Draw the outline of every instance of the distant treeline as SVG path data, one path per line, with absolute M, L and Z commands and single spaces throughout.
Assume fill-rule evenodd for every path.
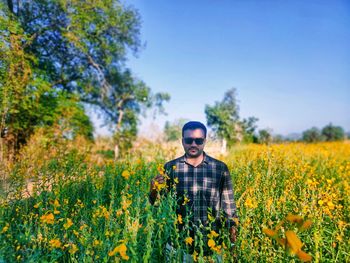
M 241 118 L 239 112 L 239 106 L 237 98 L 237 92 L 236 88 L 230 88 L 224 95 L 222 100 L 214 103 L 214 105 L 205 105 L 205 113 L 207 121 L 207 125 L 211 128 L 209 135 L 214 139 L 218 139 L 222 141 L 223 151 L 226 151 L 226 146 L 231 146 L 237 143 L 257 143 L 264 144 L 285 142 L 292 141 L 317 142 L 326 141 L 336 141 L 343 140 L 350 137 L 350 131 L 347 135 L 341 126 L 335 126 L 331 123 L 327 125 L 320 130 L 318 128 L 314 127 L 305 131 L 301 134 L 295 134 L 290 136 L 274 135 L 271 129 L 257 129 L 258 118 L 251 116 L 247 118 Z M 181 129 L 187 120 L 185 119 L 178 119 L 171 123 L 167 121 L 164 128 L 164 133 L 166 141 L 174 141 L 181 138 Z
M 257 143 L 270 143 L 293 142 L 304 142 L 308 143 L 323 142 L 340 141 L 350 139 L 350 132 L 345 132 L 344 128 L 340 126 L 336 126 L 331 123 L 321 129 L 314 127 L 306 130 L 299 134 L 295 133 L 290 135 L 285 136 L 277 134 L 278 135 L 274 135 L 267 130 L 263 130 L 263 137 L 260 136 L 260 130 L 257 136 Z

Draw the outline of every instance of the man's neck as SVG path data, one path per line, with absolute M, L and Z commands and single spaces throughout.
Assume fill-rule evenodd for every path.
M 204 154 L 202 153 L 200 156 L 196 157 L 189 157 L 186 155 L 185 154 L 186 162 L 188 163 L 195 167 L 202 163 L 204 158 Z

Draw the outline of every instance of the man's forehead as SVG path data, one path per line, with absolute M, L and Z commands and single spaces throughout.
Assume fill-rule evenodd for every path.
M 202 129 L 198 128 L 196 129 L 186 129 L 184 132 L 184 137 L 194 136 L 199 137 L 204 137 L 204 131 Z

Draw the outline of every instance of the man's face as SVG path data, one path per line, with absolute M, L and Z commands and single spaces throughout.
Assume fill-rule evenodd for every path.
M 195 158 L 200 156 L 203 152 L 203 151 L 205 144 L 205 138 L 204 131 L 201 129 L 197 129 L 191 130 L 189 129 L 184 131 L 184 134 L 182 139 L 182 143 L 187 157 L 191 158 Z

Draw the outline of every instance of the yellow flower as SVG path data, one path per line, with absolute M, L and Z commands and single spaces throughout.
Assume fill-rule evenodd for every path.
M 339 223 L 338 224 L 339 228 L 344 228 L 342 227 L 346 226 L 346 222 L 345 222 L 341 220 L 337 222 Z
M 213 230 L 211 230 L 210 234 L 206 235 L 211 239 L 212 239 L 219 236 L 220 235 Z
M 186 237 L 185 239 L 185 243 L 188 245 L 192 245 L 193 241 L 193 238 L 191 237 Z
M 125 212 L 132 203 L 132 201 L 127 199 L 125 198 L 127 197 L 123 197 L 121 202 L 122 208 Z
M 3 228 L 1 232 L 2 233 L 6 233 L 7 232 L 9 228 L 9 224 L 7 222 L 6 224 Z
M 343 240 L 342 236 L 338 234 L 336 237 L 336 241 L 337 240 L 340 242 L 344 241 Z
M 165 188 L 166 186 L 166 184 L 165 183 L 161 184 L 160 184 L 156 181 L 155 180 L 153 189 L 157 189 L 155 190 L 159 191 Z
M 256 203 L 252 203 L 254 202 L 249 198 L 247 198 L 245 202 L 245 206 L 249 208 L 257 208 L 258 205 Z
M 93 246 L 96 247 L 103 244 L 103 241 L 95 240 L 93 242 Z
M 263 228 L 263 232 L 270 237 L 273 237 L 277 235 L 277 232 L 273 230 L 265 228 L 264 230 Z
M 61 248 L 61 244 L 62 245 L 60 240 L 58 239 L 53 239 L 49 241 L 49 243 L 52 249 L 53 248 Z
M 295 223 L 302 223 L 303 221 L 302 217 L 298 215 L 294 215 L 290 214 L 285 218 L 290 222 Z
M 160 175 L 163 175 L 164 173 L 164 169 L 163 165 L 159 164 L 157 165 L 157 169 Z
M 79 250 L 75 244 L 71 244 L 71 246 L 69 250 L 67 251 L 71 254 L 74 254 Z
M 115 256 L 118 252 L 122 258 L 122 259 L 127 260 L 129 259 L 129 257 L 126 253 L 127 249 L 126 245 L 124 244 L 125 243 L 121 244 L 113 249 L 112 251 L 108 252 L 108 254 L 110 257 Z
M 211 249 L 217 253 L 220 253 L 221 251 L 221 246 L 219 245 L 220 246 L 215 246 L 211 248 Z
M 208 214 L 208 218 L 210 222 L 212 222 L 216 219 L 209 213 Z
M 302 243 L 295 233 L 292 231 L 286 231 L 285 235 L 286 235 L 287 242 L 291 249 L 293 254 L 297 254 L 301 249 L 303 244 Z
M 302 227 L 301 225 L 300 230 L 304 230 L 308 228 L 312 225 L 312 221 L 310 220 L 305 220 L 307 221 L 303 222 Z
M 41 220 L 42 223 L 50 224 L 54 224 L 54 215 L 51 213 L 41 216 L 40 220 Z
M 131 225 L 130 227 L 129 225 L 129 231 L 136 232 L 142 227 L 142 223 L 141 225 L 138 221 L 134 221 Z
M 183 224 L 182 217 L 182 215 L 178 214 L 178 216 L 176 222 L 176 223 Z
M 207 244 L 209 244 L 207 245 L 211 248 L 214 248 L 215 246 L 215 241 L 213 239 L 209 239 Z
M 328 201 L 327 204 L 329 208 L 329 209 L 333 210 L 335 207 L 335 205 L 331 202 L 333 201 Z
M 123 211 L 120 209 L 119 208 L 116 212 L 116 216 L 118 217 L 122 215 Z
M 195 251 L 194 252 L 192 255 L 193 261 L 196 262 L 197 262 L 198 258 L 198 253 L 199 252 Z
M 67 222 L 63 225 L 66 230 L 72 226 L 73 224 L 72 220 L 68 218 L 67 217 Z
M 129 179 L 130 175 L 130 172 L 126 170 L 125 169 L 122 173 L 122 178 L 123 176 L 126 180 Z
M 185 196 L 184 199 L 184 201 L 182 205 L 186 205 L 190 200 L 189 198 Z
M 60 207 L 60 204 L 58 200 L 56 198 L 54 202 L 54 207 Z
M 306 262 L 308 262 L 312 260 L 312 257 L 308 254 L 300 250 L 297 254 L 297 255 L 301 261 Z

